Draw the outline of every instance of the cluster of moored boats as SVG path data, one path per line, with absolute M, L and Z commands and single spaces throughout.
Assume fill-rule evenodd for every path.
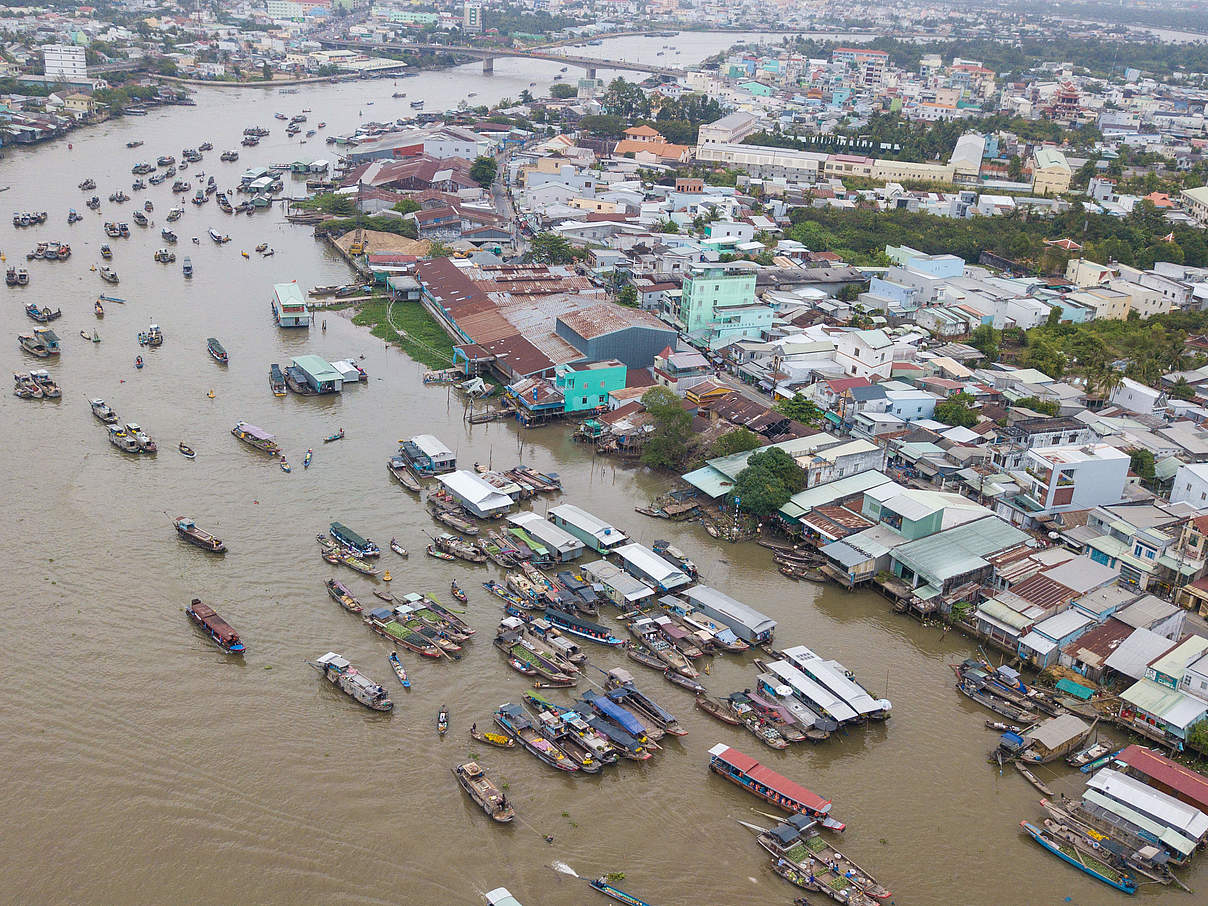
M 62 395 L 59 387 L 46 369 L 37 369 L 22 373 L 14 373 L 14 395 L 22 399 L 59 399 Z
M 89 400 L 92 414 L 106 427 L 108 438 L 111 444 L 124 452 L 135 454 L 155 454 L 158 450 L 156 442 L 136 423 L 121 424 L 117 413 L 101 398 Z

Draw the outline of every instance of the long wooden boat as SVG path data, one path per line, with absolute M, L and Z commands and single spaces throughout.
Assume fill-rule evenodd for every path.
M 333 578 L 325 580 L 325 586 L 330 596 L 348 612 L 358 614 L 363 612 L 362 605 L 344 584 Z
M 238 439 L 259 450 L 275 455 L 280 453 L 280 449 L 273 435 L 256 426 L 240 421 L 236 425 L 231 432 Z
M 205 550 L 216 553 L 221 553 L 226 550 L 225 545 L 221 539 L 199 528 L 191 518 L 184 516 L 178 516 L 174 521 L 174 525 L 178 534 L 188 542 Z
M 957 690 L 967 697 L 994 712 L 1002 715 L 1015 722 L 1029 722 L 1030 715 L 1026 711 L 974 686 L 967 681 L 958 681 L 955 685 Z
M 229 654 L 240 655 L 244 654 L 246 649 L 237 632 L 210 607 L 195 597 L 186 609 L 186 614 L 220 649 Z
M 468 519 L 450 510 L 431 505 L 430 510 L 436 520 L 455 529 L 465 535 L 476 535 L 480 532 L 478 526 Z
M 742 721 L 736 716 L 723 704 L 705 694 L 696 695 L 695 703 L 698 708 L 721 722 L 731 726 L 742 726 Z
M 387 658 L 396 676 L 399 680 L 403 687 L 409 689 L 411 685 L 404 666 L 398 656 L 397 652 L 392 651 Z
M 481 731 L 476 728 L 476 725 L 472 725 L 469 731 L 469 735 L 474 739 L 485 744 L 500 748 L 515 748 L 515 741 L 509 736 L 491 731 Z
M 474 761 L 457 765 L 452 770 L 459 784 L 474 801 L 482 808 L 484 812 L 496 822 L 505 823 L 512 821 L 516 814 L 509 804 L 506 796 L 486 775 L 484 770 Z
M 223 346 L 217 338 L 211 337 L 207 339 L 207 350 L 212 357 L 221 364 L 228 364 L 229 360 L 228 354 Z
M 1071 844 L 1061 839 L 1045 829 L 1036 826 L 1025 820 L 1020 822 L 1020 826 L 1041 846 L 1060 859 L 1109 886 L 1130 895 L 1136 894 L 1138 884 L 1131 876 L 1086 853 L 1081 852 Z
M 433 546 L 438 550 L 470 563 L 485 563 L 487 559 L 486 555 L 475 545 L 465 541 L 449 533 L 445 532 L 433 537 Z
M 819 869 L 817 875 L 811 870 L 802 870 L 784 859 L 772 857 L 770 866 L 775 873 L 796 886 L 806 890 L 822 893 L 845 906 L 875 906 L 878 902 L 852 885 L 843 883 L 842 879 L 817 862 Z M 837 878 L 839 882 L 837 890 L 831 883 Z
M 390 608 L 379 608 L 363 614 L 363 622 L 367 628 L 396 644 L 422 656 L 438 660 L 442 655 L 441 649 L 428 637 L 396 620 Z
M 426 548 L 426 553 L 430 556 L 437 559 L 448 561 L 452 561 L 456 558 L 451 554 L 437 549 L 430 543 Z
M 339 549 L 337 553 L 339 562 L 351 569 L 365 575 L 377 575 L 380 570 L 360 559 L 348 550 Z
M 334 652 L 329 652 L 309 663 L 336 687 L 366 707 L 379 711 L 389 711 L 394 707 L 384 688 L 363 675 L 344 657 Z
M 389 544 L 391 550 L 400 556 L 405 558 L 408 557 L 408 551 L 399 543 L 395 537 L 392 537 Z
M 597 879 L 589 881 L 589 886 L 595 890 L 614 900 L 630 906 L 651 906 L 647 902 L 609 884 L 605 876 Z
M 551 767 L 567 772 L 578 772 L 579 766 L 554 744 L 540 734 L 518 705 L 508 703 L 501 706 L 495 714 L 494 719 L 501 729 L 537 758 Z
M 804 815 L 794 815 L 772 829 L 765 830 L 758 835 L 756 842 L 775 858 L 787 861 L 800 870 L 824 875 L 836 891 L 852 888 L 877 899 L 885 899 L 891 896 L 891 891 L 876 881 L 871 874 L 828 843 L 814 828 L 814 819 Z
M 407 490 L 418 494 L 423 489 L 412 473 L 405 459 L 399 456 L 393 456 L 387 463 L 388 472 Z
M 608 697 L 632 711 L 645 721 L 650 722 L 666 733 L 677 736 L 684 736 L 688 732 L 680 725 L 677 718 L 644 693 L 637 689 L 632 675 L 623 668 L 617 667 L 609 671 L 605 684 L 606 693 Z
M 273 394 L 278 397 L 282 397 L 286 396 L 287 389 L 284 374 L 281 370 L 279 364 L 274 363 L 270 365 L 269 378 L 270 387 Z
M 554 625 L 565 631 L 588 640 L 613 647 L 623 645 L 623 640 L 617 638 L 604 626 L 584 619 L 553 607 L 546 607 L 545 612 L 545 619 Z
M 1031 771 L 1026 767 L 1016 760 L 1012 762 L 1014 767 L 1029 783 L 1046 796 L 1053 796 L 1052 790 Z
M 335 541 L 361 558 L 370 558 L 380 556 L 381 552 L 379 547 L 370 539 L 361 536 L 341 523 L 333 521 L 330 525 L 330 535 Z
M 556 664 L 538 652 L 516 632 L 502 632 L 493 640 L 493 645 L 505 654 L 509 666 L 523 675 L 532 676 L 541 676 L 546 682 L 558 687 L 570 687 L 575 685 L 576 681 L 571 675 L 560 670 Z
M 734 748 L 720 743 L 709 749 L 710 760 L 709 767 L 713 772 L 759 797 L 791 813 L 804 814 L 816 820 L 827 830 L 842 831 L 847 826 L 830 816 L 832 802 L 764 766 L 756 760 Z

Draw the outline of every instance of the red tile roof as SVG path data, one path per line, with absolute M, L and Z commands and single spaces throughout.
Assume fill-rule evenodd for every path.
M 1147 748 L 1134 744 L 1125 748 L 1116 758 L 1137 772 L 1143 774 L 1172 791 L 1175 797 L 1208 813 L 1208 778 Z

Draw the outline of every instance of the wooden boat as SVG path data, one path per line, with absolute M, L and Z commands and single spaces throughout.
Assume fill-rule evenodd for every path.
M 686 689 L 696 695 L 704 694 L 707 690 L 702 684 L 669 668 L 663 671 L 663 677 L 672 683 Z
M 187 458 L 194 459 L 196 455 L 194 450 L 182 441 L 178 445 L 179 452 Z
M 420 484 L 411 472 L 404 458 L 395 455 L 387 463 L 388 471 L 404 488 L 418 494 L 422 489 Z
M 476 535 L 480 532 L 478 526 L 466 518 L 450 510 L 437 506 L 430 506 L 433 517 L 438 521 L 455 529 L 464 535 Z M 431 505 L 432 498 L 428 498 Z
M 348 612 L 358 614 L 363 612 L 362 605 L 344 584 L 333 578 L 325 580 L 325 586 L 330 596 Z
M 456 766 L 453 770 L 458 782 L 471 798 L 496 822 L 505 823 L 510 822 L 516 814 L 508 803 L 506 795 L 491 781 L 487 778 L 483 769 L 476 763 L 471 761 Z
M 487 559 L 485 554 L 474 545 L 448 533 L 442 533 L 433 539 L 433 546 L 438 550 L 452 555 L 467 562 L 476 563 L 485 563 Z
M 450 589 L 451 593 L 455 599 L 462 603 L 468 603 L 468 597 L 465 592 L 461 589 L 456 580 L 452 580 Z
M 431 544 L 426 547 L 426 553 L 430 556 L 440 560 L 453 561 L 455 558 L 451 554 L 438 550 Z
M 118 421 L 118 417 L 115 411 L 106 404 L 104 400 L 97 398 L 89 401 L 91 410 L 94 416 L 104 424 L 112 424 Z
M 762 830 L 756 842 L 776 859 L 786 861 L 799 870 L 821 876 L 836 893 L 844 894 L 859 893 L 881 900 L 891 897 L 891 891 L 876 881 L 871 874 L 828 843 L 815 828 L 815 820 L 805 815 L 793 815 L 772 829 Z M 841 898 L 839 902 L 849 902 L 845 896 Z
M 651 906 L 647 902 L 636 897 L 609 884 L 605 876 L 589 881 L 589 886 L 595 890 L 614 900 L 630 906 Z
M 736 716 L 723 704 L 705 694 L 699 694 L 695 700 L 696 706 L 707 714 L 724 723 L 733 726 L 742 726 L 742 721 Z
M 408 551 L 399 543 L 395 537 L 392 537 L 389 545 L 392 551 L 404 558 L 408 557 Z
M 819 822 L 826 830 L 843 831 L 846 825 L 830 816 L 832 802 L 762 765 L 755 759 L 729 746 L 719 743 L 709 750 L 710 759 L 709 766 L 710 770 L 751 793 L 791 813 L 804 814 Z
M 99 298 L 94 304 L 94 312 L 97 318 L 103 318 L 104 314 L 104 309 L 102 304 Z
M 281 470 L 286 473 L 290 473 L 292 469 L 286 458 L 282 454 L 279 464 Z
M 410 688 L 411 684 L 404 667 L 396 652 L 390 652 L 388 659 L 395 674 L 398 678 L 404 688 Z
M 241 421 L 231 431 L 232 435 L 256 449 L 275 455 L 281 452 L 273 435 L 255 426 Z
M 395 597 L 391 593 L 376 589 L 372 593 L 380 599 L 392 603 L 396 601 Z
M 1096 742 L 1089 746 L 1067 756 L 1065 762 L 1071 766 L 1081 768 L 1113 753 L 1116 748 L 1115 744 L 1108 740 Z
M 211 337 L 207 339 L 207 350 L 212 357 L 221 364 L 228 364 L 229 360 L 228 354 L 223 346 L 217 338 Z
M 442 706 L 438 714 L 437 725 L 438 734 L 442 736 L 447 733 L 449 726 L 449 718 L 446 706 L 442 705 Z
M 809 870 L 803 871 L 784 859 L 773 858 L 770 866 L 774 872 L 797 887 L 825 894 L 845 906 L 876 906 L 877 901 L 851 885 L 843 883 L 841 878 L 818 863 L 818 871 Z M 839 878 L 839 890 L 832 888 L 830 882 Z
M 540 734 L 519 706 L 508 703 L 501 706 L 495 714 L 494 719 L 503 731 L 538 759 L 555 769 L 570 772 L 576 772 L 580 770 L 579 766 L 558 747 Z
M 349 551 L 340 548 L 337 552 L 339 562 L 351 569 L 365 575 L 377 575 L 379 570 L 357 557 Z
M 1021 736 L 1025 730 L 1019 726 L 998 721 L 985 720 L 985 725 L 987 729 L 994 730 L 1000 732 L 1010 732 Z
M 328 436 L 324 438 L 324 442 L 327 443 L 343 439 L 345 435 L 344 429 L 342 428 L 336 433 Z
M 997 698 L 989 693 L 977 688 L 967 681 L 960 681 L 955 684 L 957 690 L 975 702 L 1015 722 L 1026 722 L 1031 715 L 1023 709 Z
M 36 302 L 30 302 L 25 307 L 26 314 L 32 319 L 39 323 L 47 323 L 59 319 L 62 315 L 61 308 L 57 310 L 53 311 L 48 307 L 39 307 Z
M 284 375 L 276 362 L 270 365 L 269 381 L 271 390 L 275 397 L 284 397 L 286 394 L 286 384 Z
M 1025 820 L 1020 822 L 1020 826 L 1041 846 L 1067 863 L 1102 882 L 1129 895 L 1135 894 L 1137 890 L 1137 883 L 1131 876 L 1110 866 L 1104 861 L 1083 852 L 1046 829 L 1038 827 Z
M 474 724 L 470 729 L 469 733 L 472 738 L 485 744 L 501 748 L 515 748 L 515 741 L 510 737 L 506 735 L 489 731 L 479 731 Z
M 229 654 L 242 655 L 246 650 L 236 631 L 208 605 L 203 603 L 200 599 L 194 598 L 186 609 L 186 614 L 220 649 Z
M 313 449 L 308 448 L 304 456 L 303 465 L 304 469 L 308 469 L 313 457 Z
M 308 662 L 336 687 L 363 705 L 373 710 L 382 711 L 389 711 L 394 707 L 384 688 L 367 678 L 345 658 L 334 652 L 329 652 L 312 662 Z
M 1012 762 L 1015 769 L 1030 783 L 1039 791 L 1046 796 L 1052 796 L 1053 794 L 1051 789 L 1032 772 L 1026 767 L 1017 761 Z
M 144 366 L 144 361 L 142 355 L 137 355 L 134 363 L 136 368 L 141 370 Z
M 174 526 L 181 537 L 198 547 L 211 552 L 220 553 L 226 550 L 225 546 L 221 539 L 199 528 L 191 518 L 179 515 L 174 521 Z

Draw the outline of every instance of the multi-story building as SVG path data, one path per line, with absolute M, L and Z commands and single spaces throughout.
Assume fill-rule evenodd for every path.
M 1201 224 L 1208 225 L 1208 186 L 1182 190 L 1180 194 L 1180 200 L 1189 214 Z
M 53 44 L 43 46 L 44 64 L 44 73 L 48 80 L 60 79 L 72 82 L 87 79 L 87 68 L 85 50 L 82 46 Z
M 773 311 L 770 307 L 756 302 L 755 295 L 756 274 L 748 267 L 702 262 L 691 266 L 683 282 L 682 293 L 675 303 L 677 307 L 669 313 L 678 327 L 686 333 L 705 339 L 712 344 L 742 336 L 759 337 L 771 324 Z
M 482 3 L 477 0 L 466 0 L 463 4 L 463 11 L 462 26 L 464 31 L 477 33 L 483 31 L 482 12 Z
M 1013 504 L 1021 513 L 1034 519 L 1057 513 L 1116 503 L 1122 499 L 1130 461 L 1127 453 L 1106 444 L 1090 444 L 1083 446 L 1054 446 L 1028 450 L 1025 459 L 1026 484 L 1022 494 L 1001 506 Z M 1000 510 L 1000 516 L 1015 516 Z M 1013 522 L 1023 521 L 1012 517 Z
M 1068 191 L 1072 178 L 1072 171 L 1064 155 L 1056 149 L 1044 147 L 1036 150 L 1033 155 L 1032 166 L 1034 184 L 1033 189 L 1037 195 L 1057 195 Z

